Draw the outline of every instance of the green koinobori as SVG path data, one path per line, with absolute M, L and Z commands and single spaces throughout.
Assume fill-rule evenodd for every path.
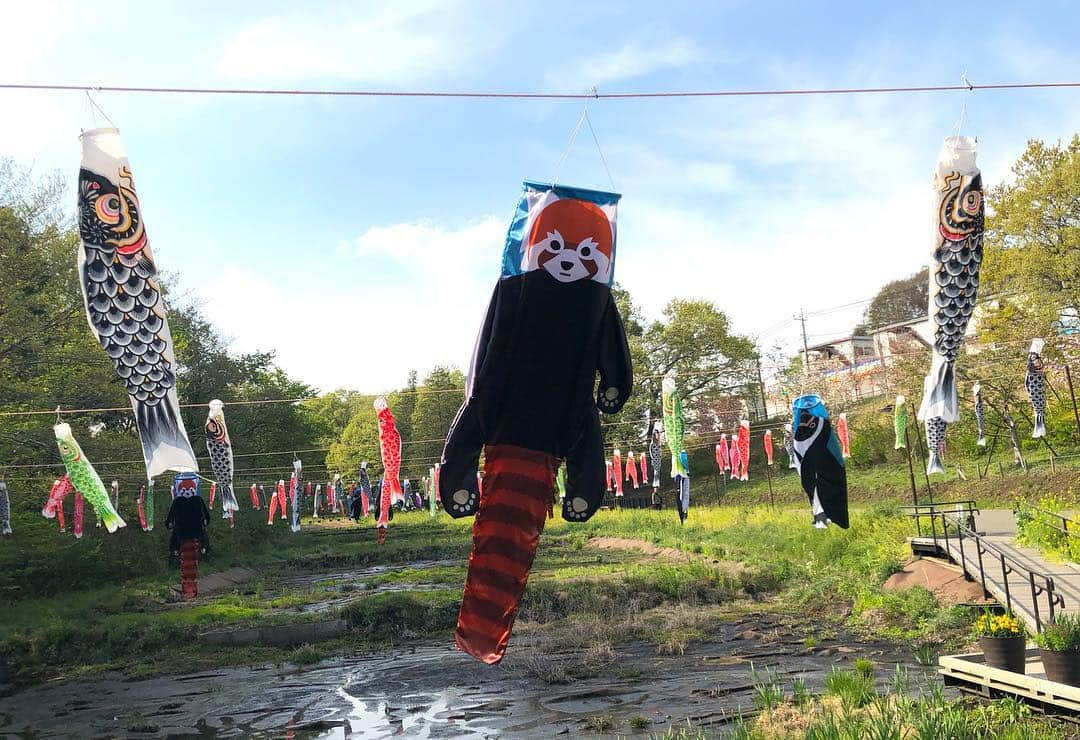
M 73 436 L 69 424 L 61 423 L 53 426 L 58 448 L 69 477 L 76 490 L 92 505 L 96 513 L 102 520 L 110 533 L 126 525 L 112 505 L 105 487 L 99 476 L 89 461 L 85 458 L 79 445 Z
M 906 432 L 908 420 L 908 414 L 906 404 L 906 398 L 902 395 L 897 395 L 894 408 L 894 436 L 895 434 L 894 448 L 898 450 L 906 448 L 907 444 Z
M 674 378 L 665 376 L 662 383 L 662 410 L 664 429 L 672 458 L 672 477 L 679 475 L 688 476 L 688 472 L 681 459 L 684 441 L 684 420 L 681 399 Z

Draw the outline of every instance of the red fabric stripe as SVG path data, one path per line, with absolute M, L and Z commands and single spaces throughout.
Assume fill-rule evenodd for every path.
M 474 539 L 455 641 L 460 649 L 489 664 L 500 662 L 504 654 L 535 555 L 554 483 L 555 460 L 551 455 L 506 445 L 489 445 L 485 451 L 484 495 L 474 522 Z

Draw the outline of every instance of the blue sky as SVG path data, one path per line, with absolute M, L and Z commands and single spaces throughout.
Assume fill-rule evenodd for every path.
M 581 111 L 581 102 L 228 97 L 104 94 L 96 97 L 125 138 L 159 268 L 175 277 L 241 350 L 275 349 L 284 368 L 323 389 L 343 386 L 376 393 L 402 383 L 408 369 L 465 363 L 498 271 L 502 239 L 523 179 L 549 180 Z M 630 91 L 956 84 L 964 71 L 975 82 L 1080 80 L 1080 7 L 1064 2 L 946 6 L 936 3 L 575 2 L 513 3 L 445 2 L 76 3 L 0 1 L 0 78 L 6 81 L 135 85 L 559 91 Z M 966 101 L 963 133 L 978 136 L 984 179 L 998 183 L 1029 138 L 1067 138 L 1080 128 L 1080 90 L 1058 90 L 845 97 L 594 101 L 589 112 L 622 198 L 616 277 L 654 318 L 672 297 L 712 299 L 732 317 L 736 330 L 757 335 L 783 322 L 801 307 L 809 312 L 869 298 L 884 281 L 915 272 L 931 252 L 929 176 L 943 137 L 954 132 Z M 79 129 L 100 125 L 81 93 L 0 92 L 0 152 L 43 171 L 77 172 Z M 571 151 L 559 181 L 589 187 L 611 187 L 587 131 Z M 811 342 L 844 333 L 856 322 L 862 306 L 810 318 Z M 791 322 L 761 338 L 794 347 L 798 330 Z

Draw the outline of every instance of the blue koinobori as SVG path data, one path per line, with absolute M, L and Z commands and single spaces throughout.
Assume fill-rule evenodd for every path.
M 843 528 L 849 527 L 848 512 L 846 471 L 839 442 L 831 426 L 825 404 L 819 396 L 811 394 L 798 397 L 793 404 L 793 437 L 794 459 L 800 474 L 802 487 L 810 500 L 815 528 L 825 528 L 830 521 Z

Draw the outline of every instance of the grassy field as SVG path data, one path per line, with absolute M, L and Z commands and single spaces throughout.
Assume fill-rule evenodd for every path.
M 112 668 L 145 675 L 181 656 L 189 666 L 313 660 L 338 651 L 378 650 L 401 640 L 448 639 L 455 623 L 469 544 L 469 522 L 417 513 L 396 516 L 386 545 L 376 545 L 373 528 L 342 523 L 308 526 L 298 535 L 255 521 L 237 525 L 237 539 L 215 538 L 215 555 L 202 572 L 240 562 L 259 571 L 260 576 L 239 591 L 185 606 L 168 602 L 168 588 L 177 575 L 164 564 L 165 546 L 142 553 L 156 562 L 143 576 L 103 578 L 101 583 L 73 583 L 60 594 L 49 588 L 0 608 L 0 655 L 21 683 Z M 614 623 L 617 639 L 642 639 L 675 645 L 707 636 L 711 619 L 733 618 L 746 604 L 795 613 L 811 608 L 821 615 L 823 626 L 844 624 L 907 641 L 957 642 L 967 616 L 956 609 L 940 607 L 928 592 L 886 593 L 879 587 L 906 555 L 905 540 L 910 524 L 893 508 L 878 505 L 856 511 L 851 530 L 814 531 L 805 509 L 771 511 L 762 507 L 697 507 L 684 528 L 672 511 L 604 511 L 582 526 L 554 520 L 547 527 L 520 614 L 520 634 L 591 634 L 590 623 L 610 642 Z M 343 640 L 297 651 L 266 648 L 220 650 L 202 647 L 198 636 L 210 629 L 302 621 L 321 617 L 301 610 L 304 605 L 340 595 L 331 577 L 292 587 L 279 582 L 287 575 L 351 570 L 387 565 L 364 581 L 363 592 L 351 594 L 337 610 L 352 627 Z M 589 538 L 602 535 L 629 538 L 681 550 L 694 556 L 685 562 L 670 562 L 638 553 L 596 550 L 588 546 Z M 113 547 L 106 537 L 95 533 L 92 542 L 69 544 Z M 410 568 L 419 561 L 447 561 L 434 567 Z M 684 607 L 682 620 L 670 618 L 672 605 Z M 432 590 L 410 590 L 410 584 L 443 586 Z M 159 534 L 124 532 L 155 541 Z M 654 618 L 661 605 L 667 617 Z

